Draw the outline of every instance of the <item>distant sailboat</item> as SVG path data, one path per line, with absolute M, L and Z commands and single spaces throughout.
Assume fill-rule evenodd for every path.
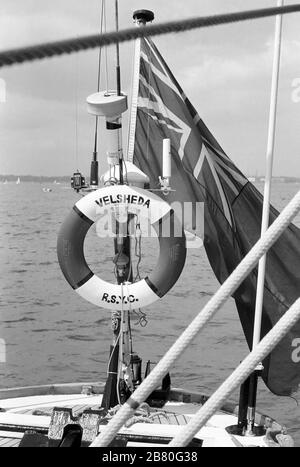
M 16 184 L 20 184 L 20 177 L 18 177 L 18 180 L 17 178 Z

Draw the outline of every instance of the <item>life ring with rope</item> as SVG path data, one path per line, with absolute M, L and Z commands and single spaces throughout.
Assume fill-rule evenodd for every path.
M 127 310 L 144 307 L 154 302 L 165 295 L 174 285 L 178 279 L 184 266 L 186 257 L 186 241 L 183 227 L 169 204 L 150 192 L 140 188 L 123 185 L 116 185 L 98 189 L 81 198 L 75 205 L 63 223 L 58 234 L 57 247 L 58 260 L 62 271 L 67 281 L 79 295 L 94 305 L 112 310 L 120 309 Z M 159 258 L 153 271 L 146 277 L 137 282 L 123 285 L 113 284 L 102 279 L 93 273 L 86 262 L 84 254 L 84 241 L 89 230 L 103 212 L 109 210 L 120 213 L 122 209 L 128 214 L 147 216 L 159 239 Z

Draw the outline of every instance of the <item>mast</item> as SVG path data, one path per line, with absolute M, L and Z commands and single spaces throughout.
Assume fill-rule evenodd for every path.
M 113 312 L 111 321 L 113 334 L 113 341 L 111 346 L 107 380 L 102 401 L 102 408 L 107 410 L 126 401 L 137 380 L 135 376 L 136 370 L 140 365 L 140 359 L 134 354 L 132 349 L 130 319 L 130 312 L 122 309 Z M 127 96 L 121 91 L 121 79 L 119 45 L 117 43 L 116 52 L 116 77 L 117 91 L 98 92 L 89 96 L 87 100 L 88 104 L 88 111 L 93 115 L 105 117 L 108 137 L 108 148 L 107 155 L 109 168 L 106 184 L 130 184 L 130 176 L 126 175 L 126 181 L 123 172 L 125 166 L 122 145 L 122 115 L 127 109 Z M 115 265 L 115 272 L 117 281 L 126 294 L 126 285 L 132 281 L 133 276 L 132 272 L 130 228 L 133 214 L 128 215 L 127 221 L 121 222 L 119 215 L 120 213 L 117 209 L 112 220 L 115 228 L 114 249 L 115 255 L 113 261 Z M 143 10 L 137 14 L 142 23 L 146 23 L 148 17 L 151 21 L 154 17 L 153 13 Z M 118 1 L 115 0 L 115 9 L 116 30 L 118 31 Z M 144 181 L 147 177 L 139 171 L 139 177 Z M 135 174 L 134 178 L 136 183 L 137 179 Z
M 277 15 L 276 20 L 274 52 L 271 93 L 269 119 L 267 151 L 266 160 L 266 173 L 264 189 L 264 195 L 262 219 L 261 232 L 262 237 L 269 227 L 270 201 L 274 154 L 276 132 L 277 110 L 279 81 L 281 53 L 282 31 L 282 27 L 283 15 Z M 254 328 L 252 350 L 258 345 L 261 339 L 261 331 L 264 291 L 266 268 L 266 253 L 261 259 L 259 263 L 258 272 Z M 247 420 L 247 434 L 254 435 L 254 428 L 258 379 L 263 368 L 260 364 L 254 373 L 250 376 L 249 385 L 249 394 Z M 284 7 L 284 0 L 278 0 L 277 7 Z
M 129 312 L 125 311 L 112 312 L 112 320 L 113 342 L 110 351 L 110 356 L 107 380 L 102 401 L 102 408 L 109 409 L 126 400 L 127 396 L 127 389 L 125 384 L 122 385 L 123 389 L 121 391 L 120 384 L 122 377 L 124 355 L 128 356 L 126 363 L 129 368 L 130 362 L 131 346 L 129 345 L 130 323 L 130 317 Z M 116 216 L 114 220 L 116 236 L 114 240 L 114 247 L 115 255 L 114 260 L 117 282 L 120 286 L 132 281 L 131 252 L 131 244 L 129 232 L 130 220 L 130 215 L 127 220 L 125 233 L 123 224 L 120 224 Z M 106 127 L 110 135 L 111 147 L 111 151 L 108 155 L 108 160 L 111 168 L 115 166 L 117 161 L 119 168 L 119 184 L 124 185 L 123 166 L 124 162 L 122 146 L 122 111 L 107 120 Z M 122 99 L 120 61 L 119 44 L 117 41 L 116 48 L 116 79 L 117 89 L 116 93 L 117 99 Z M 118 0 L 115 0 L 115 20 L 116 32 L 119 28 L 118 11 Z
M 101 406 L 107 409 L 125 401 L 129 394 L 129 388 L 123 382 L 125 375 L 132 381 L 140 379 L 135 377 L 135 369 L 140 366 L 140 359 L 133 352 L 132 348 L 130 322 L 130 315 L 129 311 L 116 312 L 112 314 L 112 325 L 114 336 L 114 341 L 111 349 L 109 373 Z M 124 234 L 124 227 L 115 219 L 116 231 L 116 237 L 114 242 L 115 250 L 115 255 L 114 262 L 116 266 L 116 273 L 118 284 L 126 285 L 126 283 L 131 282 L 133 277 L 131 263 L 131 256 L 130 223 L 133 215 L 129 215 L 127 221 L 127 230 Z M 124 184 L 123 169 L 123 154 L 120 146 L 121 140 L 121 115 L 113 123 L 118 132 L 119 176 L 119 183 Z M 146 10 L 140 10 L 134 13 L 133 17 L 138 26 L 145 26 L 146 22 L 154 20 L 154 14 Z M 122 96 L 119 48 L 118 42 L 116 48 L 116 67 L 117 89 L 117 96 Z M 135 68 L 134 79 L 135 85 L 133 90 L 137 109 L 139 70 Z M 118 32 L 118 0 L 115 0 L 115 9 L 116 29 Z M 139 68 L 140 48 L 136 48 L 135 59 L 135 63 Z M 130 184 L 130 179 L 126 181 Z M 123 236 L 121 233 L 123 229 Z

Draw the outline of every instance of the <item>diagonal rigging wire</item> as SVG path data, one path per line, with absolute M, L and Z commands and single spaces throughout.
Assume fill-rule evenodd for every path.
M 274 16 L 280 14 L 286 14 L 300 12 L 300 4 L 287 5 L 289 6 L 258 9 L 247 11 L 225 14 L 202 17 L 193 18 L 185 20 L 173 21 L 150 26 L 146 28 L 132 28 L 121 31 L 107 33 L 99 36 L 99 34 L 76 38 L 33 46 L 9 50 L 0 53 L 0 67 L 41 59 L 49 57 L 62 55 L 98 47 L 106 46 L 117 43 L 133 40 L 140 37 L 152 36 L 176 32 L 181 32 L 199 28 L 209 27 Z

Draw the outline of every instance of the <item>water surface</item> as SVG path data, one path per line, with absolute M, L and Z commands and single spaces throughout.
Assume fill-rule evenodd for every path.
M 96 308 L 79 297 L 65 281 L 59 268 L 56 255 L 56 238 L 59 227 L 78 197 L 74 192 L 61 185 L 53 185 L 51 193 L 42 192 L 43 185 L 36 183 L 0 184 L 0 261 L 1 267 L 0 338 L 5 339 L 7 348 L 7 363 L 0 363 L 0 386 L 5 387 L 89 380 L 104 380 L 111 337 L 109 312 Z M 146 309 L 148 323 L 145 328 L 133 324 L 134 348 L 144 360 L 158 361 L 218 288 L 218 284 L 211 270 L 203 250 L 189 250 L 185 269 L 177 284 L 165 298 Z M 241 361 L 248 351 L 233 300 L 229 299 L 224 307 L 197 338 L 173 368 L 172 375 L 173 386 L 187 388 L 207 393 L 213 392 Z M 261 411 L 274 417 L 281 423 L 289 427 L 300 446 L 300 432 L 299 409 L 294 399 L 274 397 L 261 382 L 257 405 Z M 110 240 L 100 241 L 92 231 L 87 239 L 86 254 L 89 264 L 107 280 L 114 280 L 112 262 L 113 248 Z M 273 204 L 280 210 L 300 188 L 298 184 L 275 183 L 273 189 Z M 143 263 L 142 272 L 146 273 L 155 261 L 157 253 L 157 240 L 153 239 L 143 243 Z M 295 223 L 300 226 L 299 215 Z

